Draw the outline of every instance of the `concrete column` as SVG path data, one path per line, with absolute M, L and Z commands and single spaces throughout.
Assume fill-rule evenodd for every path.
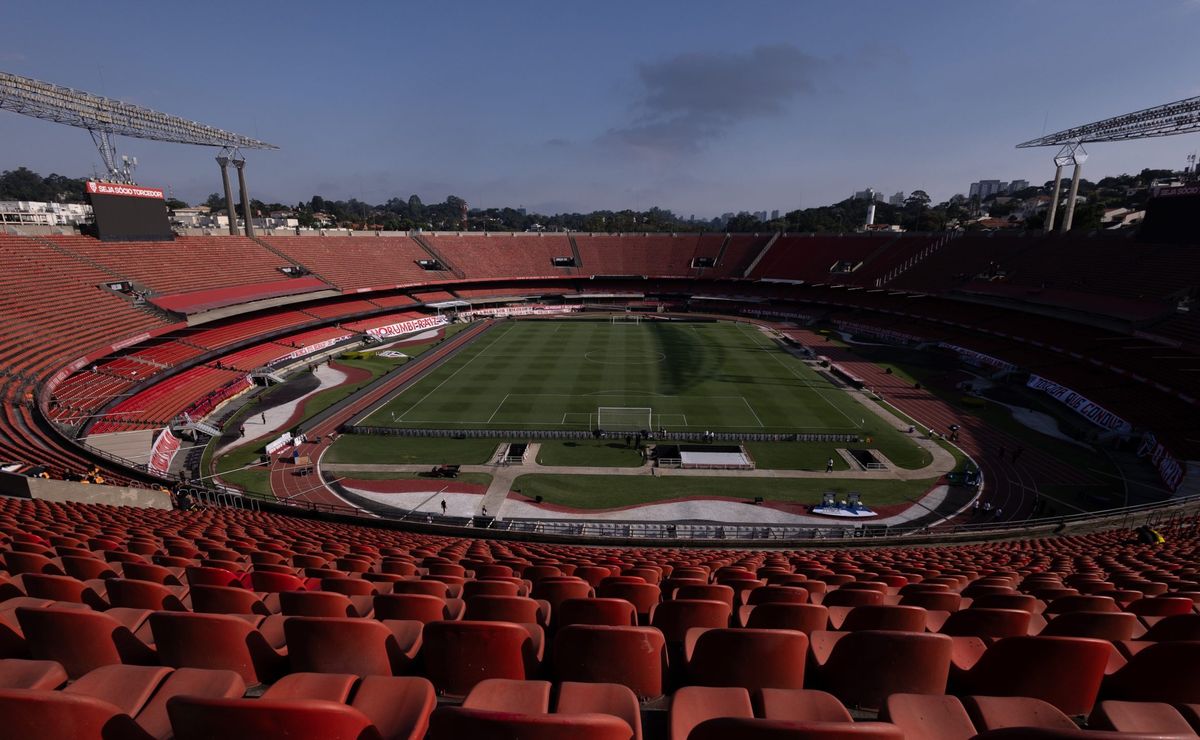
M 223 182 L 227 211 L 229 215 L 229 222 L 228 226 L 230 235 L 237 235 L 238 231 L 236 221 L 236 214 L 230 181 L 227 169 L 229 161 L 227 157 L 217 157 L 216 159 L 220 167 Z
M 1061 233 L 1067 233 L 1072 227 L 1074 210 L 1081 174 L 1082 163 L 1077 160 L 1074 169 L 1065 214 L 1061 228 Z
M 1053 231 L 1056 219 L 1061 187 L 1063 166 L 1059 163 L 1056 167 L 1056 172 L 1053 189 L 1052 199 L 1049 205 L 1044 226 L 1044 232 L 1049 233 Z
M 250 199 L 244 174 L 244 160 L 235 160 L 234 164 L 237 168 L 241 201 L 244 220 L 245 235 L 248 237 L 254 237 L 254 232 L 252 222 L 252 214 L 250 204 Z

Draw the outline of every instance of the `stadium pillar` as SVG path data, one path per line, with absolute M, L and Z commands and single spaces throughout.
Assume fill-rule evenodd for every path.
M 238 231 L 236 221 L 236 215 L 229 176 L 227 169 L 229 158 L 219 155 L 216 159 L 220 167 L 222 178 L 229 222 L 228 226 L 230 235 L 237 235 Z
M 245 163 L 244 159 L 240 159 L 234 161 L 238 174 L 239 186 L 245 229 L 245 235 L 248 237 L 254 237 L 254 232 L 252 221 L 252 213 L 250 207 L 250 201 L 244 173 L 244 167 Z
M 1071 229 L 1080 179 L 1081 175 L 1082 162 L 1077 160 L 1074 166 L 1073 174 L 1067 202 L 1066 211 L 1062 223 L 1061 232 L 1066 233 Z
M 1058 207 L 1061 188 L 1063 165 L 1060 163 L 1056 163 L 1056 172 L 1052 195 L 1052 199 L 1049 204 L 1044 229 L 1045 233 L 1049 233 L 1053 231 L 1055 224 Z

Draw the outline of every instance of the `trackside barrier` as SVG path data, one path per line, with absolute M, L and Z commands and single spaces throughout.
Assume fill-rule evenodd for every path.
M 708 542 L 735 541 L 773 543 L 850 543 L 864 540 L 969 541 L 973 538 L 999 539 L 1051 535 L 1082 524 L 1097 523 L 1107 528 L 1128 529 L 1145 524 L 1155 527 L 1200 526 L 1193 517 L 1200 508 L 1200 496 L 1123 508 L 1033 520 L 953 525 L 906 524 L 891 526 L 875 524 L 839 525 L 831 523 L 827 526 L 771 524 L 742 525 L 717 523 L 623 522 L 577 519 L 486 519 L 486 524 L 464 517 L 443 517 L 433 512 L 397 509 L 356 495 L 335 482 L 331 484 L 340 497 L 357 506 L 319 504 L 295 499 L 269 503 L 378 521 L 433 525 L 445 534 L 455 527 L 463 534 L 482 527 L 489 531 L 552 537 L 567 540 L 594 540 Z
M 372 506 L 368 509 L 296 500 L 260 502 L 263 510 L 303 512 L 372 522 L 382 527 L 459 536 L 479 536 L 527 541 L 566 542 L 592 541 L 610 544 L 634 544 L 646 540 L 665 546 L 670 543 L 723 546 L 730 542 L 755 543 L 773 547 L 809 545 L 850 546 L 887 542 L 890 547 L 903 541 L 928 544 L 1035 537 L 1097 529 L 1131 529 L 1145 523 L 1163 532 L 1200 528 L 1195 515 L 1200 509 L 1200 496 L 1170 502 L 1029 521 L 931 528 L 915 526 L 844 526 L 750 525 L 513 519 L 443 517 L 431 512 L 398 510 Z
M 420 428 L 404 428 L 358 425 L 345 425 L 339 431 L 344 434 L 439 438 L 516 438 L 539 439 L 592 439 L 597 437 L 593 431 L 574 430 L 498 429 L 473 429 L 467 430 Z M 863 441 L 855 434 L 787 434 L 672 431 L 652 431 L 647 440 L 654 441 L 662 440 L 694 442 L 714 441 L 811 442 L 833 442 L 856 443 Z M 601 438 L 625 438 L 627 432 L 607 432 Z

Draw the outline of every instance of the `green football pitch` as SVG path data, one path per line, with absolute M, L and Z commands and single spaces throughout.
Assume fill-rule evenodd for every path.
M 882 424 L 878 418 L 867 418 L 866 409 L 755 327 L 736 323 L 644 321 L 640 323 L 613 323 L 606 320 L 510 321 L 497 326 L 434 371 L 372 411 L 363 425 L 419 428 L 543 430 L 608 430 L 657 429 L 746 433 L 868 433 Z

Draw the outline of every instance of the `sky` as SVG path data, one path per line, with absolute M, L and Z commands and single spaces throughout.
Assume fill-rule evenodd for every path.
M 0 70 L 113 97 L 265 140 L 280 150 L 246 153 L 249 190 L 262 201 L 293 203 L 315 196 L 378 202 L 415 193 L 428 203 L 456 194 L 475 207 L 522 206 L 541 213 L 660 206 L 685 216 L 822 206 L 870 186 L 887 194 L 923 189 L 940 202 L 980 179 L 1045 181 L 1053 178 L 1052 149 L 1014 149 L 1018 142 L 1083 123 L 1200 94 L 1194 45 L 1200 28 L 1200 0 L 927 0 L 805 0 L 552 2 L 461 0 L 457 3 L 244 1 L 198 4 L 60 0 L 50 5 L 14 2 L 3 10 L 7 32 L 0 48 Z M 0 111 L 0 170 L 26 166 L 43 174 L 90 175 L 101 163 L 86 132 Z M 136 178 L 194 204 L 221 187 L 212 149 L 122 138 L 118 149 L 140 159 Z M 1084 174 L 1090 179 L 1148 168 L 1181 168 L 1200 140 L 1196 135 L 1090 146 Z

